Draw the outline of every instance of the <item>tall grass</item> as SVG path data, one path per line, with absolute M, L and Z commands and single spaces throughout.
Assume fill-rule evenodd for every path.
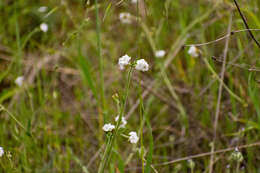
M 240 14 L 233 1 L 216 1 L 200 0 L 196 1 L 168 0 L 164 1 L 140 0 L 136 3 L 131 0 L 113 1 L 90 0 L 84 1 L 56 1 L 8 0 L 0 3 L 0 145 L 5 150 L 0 160 L 0 172 L 8 173 L 19 172 L 52 172 L 117 173 L 140 172 L 144 173 L 171 172 L 177 173 L 184 172 L 257 172 L 259 168 L 259 132 L 260 128 L 259 75 L 259 49 L 255 41 L 259 41 L 260 15 L 258 8 L 260 1 L 236 1 L 240 6 Z M 143 58 L 149 62 L 150 70 L 144 73 L 134 70 L 134 64 L 123 71 L 118 70 L 118 58 L 125 54 L 129 54 L 133 61 Z M 136 131 L 140 139 L 137 144 L 129 144 L 129 131 Z M 121 22 L 119 15 L 122 11 L 131 14 L 131 22 L 127 24 Z M 114 131 L 104 133 L 102 126 L 110 122 L 115 124 Z M 188 53 L 190 46 L 195 44 L 200 57 L 194 57 Z M 18 76 L 25 76 L 22 86 L 17 85 L 15 81 Z M 157 50 L 165 50 L 166 54 L 163 58 L 156 57 Z M 123 116 L 127 118 L 127 128 L 120 128 Z M 48 31 L 43 32 L 39 26 L 44 22 L 48 25 Z M 38 10 L 42 5 L 48 7 L 44 13 Z M 230 39 L 228 49 L 225 42 L 226 38 Z M 243 156 L 243 160 L 238 160 L 239 153 Z M 241 18 L 242 12 L 247 24 Z M 113 120 L 119 114 L 119 121 Z M 228 19 L 232 15 L 232 22 Z M 250 35 L 248 28 L 252 29 Z

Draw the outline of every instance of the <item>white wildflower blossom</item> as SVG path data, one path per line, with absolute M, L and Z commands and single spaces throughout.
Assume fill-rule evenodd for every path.
M 141 60 L 137 60 L 136 63 L 135 69 L 140 71 L 144 71 L 142 72 L 147 71 L 149 70 L 149 64 L 143 59 L 139 59 Z
M 199 51 L 195 46 L 191 46 L 188 51 L 188 54 L 192 56 L 193 57 L 198 57 L 199 55 Z
M 118 63 L 120 70 L 124 70 L 126 68 L 124 67 L 130 64 L 131 57 L 127 55 L 125 55 L 120 58 L 119 59 Z
M 22 76 L 20 76 L 16 78 L 15 83 L 16 84 L 20 87 L 23 85 L 24 77 Z
M 4 154 L 4 150 L 3 147 L 0 147 L 0 156 L 1 158 Z
M 135 4 L 139 1 L 137 0 L 131 0 L 132 5 L 133 4 Z
M 107 132 L 111 131 L 116 127 L 110 123 L 107 123 L 109 124 L 105 124 L 103 127 L 103 129 L 106 133 Z
M 119 14 L 119 18 L 122 23 L 125 24 L 131 24 L 132 20 L 131 19 L 131 15 L 132 14 L 123 12 Z
M 48 7 L 44 6 L 40 6 L 42 7 L 39 7 L 38 11 L 42 13 L 46 12 L 48 9 Z
M 155 56 L 158 58 L 161 58 L 165 56 L 166 52 L 163 50 L 159 50 L 155 52 Z
M 129 135 L 129 139 L 130 143 L 132 143 L 136 144 L 138 142 L 139 138 L 137 135 L 137 133 L 132 131 L 132 132 L 129 133 L 130 137 Z
M 43 32 L 47 32 L 48 30 L 48 25 L 46 23 L 42 23 L 40 26 L 40 28 Z
M 125 118 L 125 117 L 122 116 L 121 121 L 121 125 L 120 126 L 121 128 L 125 128 L 125 127 L 127 123 L 127 122 Z M 116 123 L 119 119 L 119 114 L 115 119 Z

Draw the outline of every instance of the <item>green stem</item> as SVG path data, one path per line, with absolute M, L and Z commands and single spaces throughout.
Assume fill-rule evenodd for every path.
M 188 127 L 188 117 L 184 107 L 176 92 L 175 91 L 174 87 L 172 86 L 170 81 L 163 67 L 161 65 L 161 73 L 164 81 L 170 92 L 170 93 L 172 96 L 176 101 L 177 107 L 180 113 L 181 118 L 183 125 L 184 123 L 186 130 Z
M 224 83 L 223 82 L 223 86 L 230 95 L 245 106 L 247 106 L 247 104 L 243 99 L 236 95 L 233 91 L 229 89 L 227 85 Z M 221 79 L 211 66 L 206 58 L 203 58 L 203 60 L 205 63 L 207 67 L 214 76 L 219 82 L 222 82 Z
M 122 104 L 119 116 L 119 119 L 116 125 L 116 127 L 113 134 L 112 135 L 109 139 L 110 139 L 107 145 L 103 156 L 101 160 L 101 162 L 99 166 L 98 173 L 103 173 L 106 166 L 109 161 L 112 149 L 114 144 L 115 138 L 116 138 L 118 134 L 119 126 L 120 126 L 122 117 L 125 112 L 127 100 L 129 94 L 129 90 L 131 81 L 131 76 L 133 69 L 133 67 L 131 67 L 128 73 L 126 89 L 125 90 L 125 95 L 123 99 L 123 104 Z
M 95 0 L 96 22 L 96 26 L 97 42 L 97 47 L 99 63 L 99 67 L 100 81 L 101 92 L 100 95 L 100 102 L 102 110 L 102 114 L 104 113 L 105 105 L 105 100 L 104 83 L 104 74 L 103 76 L 104 70 L 104 64 L 103 59 L 101 55 L 101 31 L 99 15 L 98 0 Z M 105 120 L 105 117 L 104 118 Z
M 22 123 L 18 121 L 14 115 L 10 112 L 2 105 L 0 105 L 0 111 L 3 110 L 4 111 L 17 123 L 22 129 L 26 131 L 26 128 L 21 124 Z

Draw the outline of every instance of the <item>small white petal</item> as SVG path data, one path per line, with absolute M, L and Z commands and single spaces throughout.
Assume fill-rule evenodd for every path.
M 40 6 L 42 7 L 39 7 L 38 11 L 42 13 L 46 12 L 48 9 L 48 7 L 44 6 Z
M 115 127 L 115 126 L 109 123 L 107 124 L 105 124 L 102 129 L 106 132 L 112 131 Z
M 133 4 L 136 4 L 138 0 L 131 0 L 132 5 Z
M 121 125 L 120 126 L 121 128 L 125 128 L 125 127 L 127 123 L 127 122 L 125 118 L 125 117 L 122 116 L 121 121 Z M 119 114 L 115 119 L 116 123 L 119 119 Z
M 160 50 L 156 51 L 155 55 L 157 58 L 161 58 L 165 56 L 166 52 L 163 50 Z
M 191 46 L 188 51 L 189 52 L 187 53 L 193 57 L 198 57 L 199 56 L 199 52 L 197 48 L 195 46 Z
M 129 139 L 130 143 L 132 143 L 136 144 L 138 142 L 139 138 L 137 135 L 137 133 L 132 131 L 132 132 L 129 133 L 130 137 L 129 135 Z
M 46 23 L 42 23 L 40 26 L 40 28 L 43 32 L 47 32 L 48 30 L 48 25 Z
M 124 13 L 120 13 L 119 16 L 120 21 L 124 24 L 131 24 L 132 22 L 131 18 L 131 14 L 129 13 L 122 12 Z
M 139 59 L 141 60 L 137 60 L 136 63 L 135 69 L 140 71 L 144 71 L 142 72 L 147 71 L 149 70 L 149 64 L 143 59 Z
M 126 68 L 124 67 L 130 64 L 131 57 L 127 55 L 125 55 L 120 58 L 119 59 L 118 63 L 120 70 L 124 70 Z
M 1 158 L 4 154 L 4 150 L 3 147 L 0 147 L 0 156 Z
M 15 83 L 20 87 L 23 85 L 24 77 L 22 76 L 20 76 L 16 78 Z

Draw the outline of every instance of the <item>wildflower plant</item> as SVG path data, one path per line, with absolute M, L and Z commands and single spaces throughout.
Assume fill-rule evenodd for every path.
M 131 63 L 131 57 L 127 55 L 123 55 L 125 56 L 120 57 L 118 61 L 119 69 L 121 70 L 125 70 L 129 66 L 127 77 L 127 80 L 125 90 L 121 99 L 119 99 L 118 95 L 114 95 L 113 98 L 117 103 L 119 106 L 119 115 L 115 117 L 115 120 L 116 124 L 114 125 L 110 124 L 112 123 L 105 124 L 102 129 L 106 132 L 111 132 L 111 134 L 107 136 L 107 142 L 106 147 L 99 166 L 98 173 L 104 172 L 106 165 L 109 161 L 109 160 L 114 143 L 116 138 L 120 132 L 119 129 L 127 127 L 126 126 L 127 122 L 124 116 L 126 110 L 127 100 L 129 93 L 132 74 L 132 73 L 134 69 L 145 72 L 149 70 L 149 65 L 144 59 L 140 59 Z M 129 137 L 128 138 L 129 142 L 133 144 L 137 144 L 139 140 L 139 138 L 136 132 L 135 131 L 131 131 L 128 136 L 123 134 L 121 136 Z M 143 152 L 142 155 L 144 154 Z

